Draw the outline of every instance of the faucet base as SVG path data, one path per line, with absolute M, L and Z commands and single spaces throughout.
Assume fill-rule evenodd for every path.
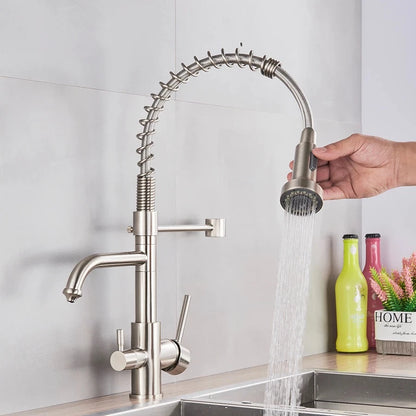
M 140 368 L 133 369 L 131 373 L 132 388 L 130 397 L 136 398 L 140 400 L 154 400 L 161 397 L 161 361 L 160 363 L 161 337 L 160 322 L 149 322 L 145 323 L 133 322 L 131 325 L 131 345 L 132 349 L 137 349 L 148 352 L 148 359 L 146 365 Z
M 133 393 L 129 394 L 130 399 L 141 402 L 152 401 L 156 401 L 161 399 L 163 395 L 160 393 L 161 394 L 152 395 L 148 395 L 132 394 Z

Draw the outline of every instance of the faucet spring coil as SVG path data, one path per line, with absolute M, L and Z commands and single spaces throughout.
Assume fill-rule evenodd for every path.
M 155 211 L 155 178 L 151 176 L 137 176 L 137 203 L 136 205 L 137 211 Z
M 154 125 L 159 119 L 158 115 L 164 108 L 165 102 L 169 100 L 174 92 L 178 91 L 180 85 L 188 82 L 191 77 L 197 77 L 201 72 L 207 72 L 213 67 L 217 69 L 224 67 L 232 67 L 236 65 L 240 68 L 244 68 L 248 67 L 253 72 L 260 68 L 261 74 L 269 78 L 277 77 L 288 87 L 294 96 L 300 107 L 306 127 L 312 127 L 312 115 L 307 101 L 302 92 L 291 77 L 282 69 L 279 61 L 269 58 L 265 56 L 261 57 L 255 56 L 251 50 L 248 54 L 240 53 L 238 48 L 232 53 L 225 53 L 223 48 L 219 54 L 213 56 L 209 50 L 206 57 L 201 59 L 194 56 L 194 62 L 188 65 L 181 63 L 182 69 L 176 73 L 170 72 L 171 79 L 167 83 L 159 82 L 162 88 L 158 94 L 151 94 L 153 101 L 152 105 L 144 108 L 147 114 L 147 118 L 139 120 L 140 125 L 143 126 L 143 131 L 135 136 L 140 140 L 141 144 L 136 151 L 140 156 L 138 164 L 140 171 L 137 178 L 151 177 L 154 171 L 150 164 L 154 156 L 150 150 L 153 144 L 151 138 L 155 132 Z M 137 195 L 137 204 L 141 206 L 148 203 L 141 202 L 144 197 Z M 141 187 L 138 179 L 138 193 Z
M 154 142 L 149 139 L 155 132 L 153 125 L 159 120 L 158 113 L 163 110 L 165 102 L 171 98 L 172 93 L 177 91 L 180 85 L 188 82 L 191 77 L 197 77 L 201 71 L 206 72 L 212 67 L 219 69 L 223 66 L 231 67 L 236 64 L 241 68 L 248 67 L 252 72 L 264 66 L 267 57 L 260 58 L 254 56 L 252 51 L 247 54 L 240 54 L 238 47 L 234 53 L 226 54 L 222 48 L 220 55 L 213 55 L 208 50 L 207 55 L 204 59 L 198 59 L 195 55 L 194 62 L 189 65 L 181 64 L 182 70 L 176 73 L 170 72 L 171 79 L 168 83 L 159 82 L 162 89 L 158 94 L 150 94 L 154 101 L 151 106 L 143 107 L 147 113 L 147 118 L 139 120 L 139 124 L 143 126 L 143 131 L 135 136 L 142 142 L 140 146 L 136 151 L 140 156 L 140 160 L 138 163 L 140 170 L 139 177 L 151 176 L 154 170 L 150 165 L 150 162 L 155 156 L 149 151 Z
M 281 65 L 280 61 L 275 60 L 271 58 L 270 58 L 265 61 L 261 67 L 261 73 L 269 78 L 273 78 L 275 74 L 276 69 L 280 67 Z

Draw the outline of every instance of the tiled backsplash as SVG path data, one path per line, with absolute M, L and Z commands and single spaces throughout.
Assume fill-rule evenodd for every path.
M 133 270 L 120 268 L 94 271 L 87 279 L 84 297 L 71 306 L 61 292 L 76 261 L 93 252 L 132 250 L 133 237 L 125 232 L 134 211 L 138 119 L 146 115 L 142 107 L 151 103 L 150 92 L 158 92 L 158 82 L 167 80 L 170 71 L 211 49 L 216 54 L 222 47 L 233 51 L 242 41 L 244 50 L 279 58 L 307 95 L 315 114 L 319 145 L 360 130 L 361 16 L 360 1 L 343 0 L 263 1 L 231 1 L 93 0 L 86 2 L 44 0 L 2 1 L 0 5 L 0 93 L 1 99 L 0 138 L 0 246 L 0 319 L 3 336 L 0 366 L 0 414 L 129 390 L 129 373 L 114 373 L 109 364 L 109 355 L 115 348 L 115 329 L 123 327 L 127 333 L 134 317 Z M 268 361 L 268 354 L 283 211 L 277 201 L 300 133 L 301 121 L 295 102 L 283 85 L 246 70 L 213 70 L 183 86 L 161 115 L 154 147 L 157 184 L 157 205 L 161 224 L 203 221 L 205 217 L 227 217 L 227 239 L 206 239 L 201 235 L 164 235 L 159 236 L 158 314 L 164 337 L 173 336 L 183 294 L 193 295 L 184 343 L 192 350 L 192 364 L 183 379 L 262 364 Z M 334 334 L 332 287 L 341 262 L 341 234 L 361 231 L 361 202 L 328 202 L 317 217 L 305 353 L 325 352 L 332 345 Z M 176 380 L 167 375 L 165 382 Z

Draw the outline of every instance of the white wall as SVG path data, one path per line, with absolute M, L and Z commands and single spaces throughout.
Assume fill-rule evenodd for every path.
M 363 132 L 398 141 L 415 141 L 416 121 L 416 41 L 416 27 L 414 23 L 416 18 L 416 3 L 411 0 L 403 0 L 396 2 L 385 0 L 363 0 L 363 75 L 362 90 Z M 399 188 L 370 199 L 363 201 L 363 233 L 379 231 L 382 235 L 382 245 L 381 250 L 382 262 L 389 270 L 401 268 L 401 258 L 410 256 L 416 249 L 416 222 L 414 214 L 414 208 L 416 201 L 416 188 Z
M 159 91 L 158 81 L 167 81 L 169 72 L 211 49 L 216 54 L 222 47 L 232 51 L 242 42 L 243 50 L 280 59 L 308 96 L 315 115 L 319 145 L 360 130 L 361 4 L 359 0 L 236 1 L 92 0 L 83 3 L 67 0 L 1 0 L 0 5 L 0 144 L 0 245 L 0 325 L 1 329 L 0 392 L 0 414 L 129 390 L 129 373 L 114 373 L 107 360 L 115 345 L 115 329 L 123 327 L 128 335 L 130 321 L 134 318 L 133 269 L 97 270 L 88 277 L 83 298 L 73 305 L 67 303 L 61 292 L 76 261 L 93 252 L 133 250 L 133 237 L 125 232 L 135 206 L 138 119 L 145 115 L 142 106 L 151 104 L 149 93 Z M 160 235 L 159 244 L 158 309 L 164 337 L 173 336 L 183 293 L 193 294 L 189 323 L 184 340 L 192 351 L 192 366 L 177 380 L 264 364 L 268 359 L 275 280 L 283 216 L 278 200 L 301 128 L 300 114 L 290 93 L 280 83 L 238 68 L 211 71 L 183 87 L 161 115 L 154 151 L 158 185 L 157 202 L 161 224 L 202 221 L 206 217 L 226 216 L 228 223 L 227 239 L 206 239 L 200 235 Z M 361 201 L 327 202 L 316 220 L 310 296 L 308 314 L 304 354 L 322 352 L 334 347 L 333 285 L 342 262 L 342 233 L 361 231 Z M 165 382 L 176 380 L 168 375 Z

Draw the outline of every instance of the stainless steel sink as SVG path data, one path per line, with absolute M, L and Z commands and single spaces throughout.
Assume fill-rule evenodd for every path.
M 371 415 L 416 416 L 416 378 L 411 378 L 373 375 L 315 371 L 302 374 L 301 387 L 301 401 L 302 405 L 299 409 L 299 415 Z M 209 410 L 194 412 L 199 400 L 203 400 L 204 405 L 210 408 L 212 412 L 215 406 L 215 415 L 232 415 L 236 413 L 219 410 L 218 404 L 230 408 L 235 406 L 239 408 L 238 414 L 260 415 L 264 407 L 263 400 L 266 383 L 265 381 L 215 393 L 204 395 L 191 401 L 184 401 L 185 416 L 208 415 Z
M 319 416 L 374 416 L 378 415 L 405 416 L 416 416 L 416 378 L 344 373 L 315 371 L 301 374 L 301 405 L 296 413 L 300 416 L 312 415 Z M 207 392 L 177 400 L 162 402 L 158 405 L 121 409 L 112 415 L 117 416 L 229 416 L 262 416 L 264 409 L 263 401 L 266 382 L 262 380 L 254 383 L 230 387 L 221 391 Z

